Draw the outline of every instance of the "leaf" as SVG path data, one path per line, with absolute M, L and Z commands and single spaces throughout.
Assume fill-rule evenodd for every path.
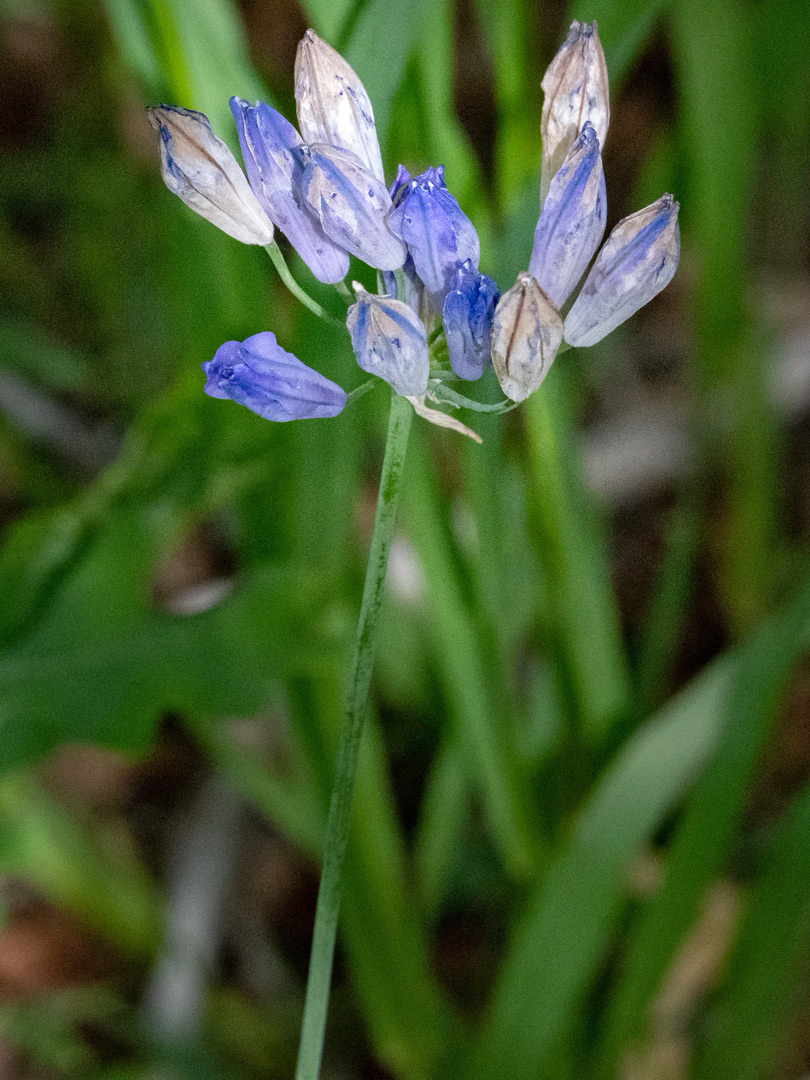
M 756 1080 L 770 1074 L 782 1037 L 798 1003 L 796 991 L 810 959 L 810 788 L 798 797 L 780 827 L 772 849 L 747 904 L 722 987 L 712 1011 L 704 1043 L 698 1047 L 692 1078 L 696 1080 Z
M 318 652 L 329 647 L 322 641 L 316 645 L 312 631 L 304 638 L 314 650 L 281 651 L 277 643 L 293 630 L 285 620 L 297 610 L 303 619 L 307 605 L 315 602 L 314 583 L 283 568 L 272 568 L 239 586 L 213 610 L 194 616 L 159 614 L 150 608 L 149 577 L 168 518 L 154 509 L 149 514 L 117 514 L 90 551 L 67 576 L 37 627 L 0 657 L 0 767 L 7 769 L 38 759 L 62 742 L 88 742 L 128 751 L 143 751 L 150 743 L 158 717 L 169 709 L 211 716 L 254 712 L 268 701 L 272 681 L 280 672 L 319 667 Z
M 665 883 L 648 904 L 630 937 L 623 974 L 613 995 L 601 1051 L 602 1075 L 613 1076 L 617 1055 L 646 1022 L 651 1001 L 682 940 L 699 914 L 701 901 L 722 868 L 722 861 L 733 843 L 745 805 L 751 777 L 776 713 L 786 680 L 806 645 L 807 628 L 810 623 L 810 580 L 808 576 L 784 616 L 763 627 L 747 648 L 744 661 L 736 667 L 724 713 L 724 725 L 714 752 L 687 805 L 672 842 L 667 859 Z
M 731 695 L 737 679 L 760 658 L 764 636 L 775 631 L 767 628 L 762 635 L 715 660 L 675 698 L 634 734 L 604 773 L 573 824 L 571 832 L 516 927 L 494 996 L 490 1017 L 477 1046 L 468 1074 L 476 1080 L 495 1080 L 507 1074 L 511 1080 L 532 1080 L 549 1065 L 557 1043 L 572 1020 L 588 985 L 607 952 L 621 914 L 630 864 L 709 758 L 737 700 Z M 786 632 L 798 615 L 793 607 L 775 620 L 776 632 Z M 807 647 L 810 636 L 810 620 L 804 619 L 799 640 Z

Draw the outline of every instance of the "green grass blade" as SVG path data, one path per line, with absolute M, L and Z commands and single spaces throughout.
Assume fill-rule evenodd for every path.
M 557 635 L 560 642 L 582 732 L 587 740 L 597 741 L 604 738 L 630 705 L 630 681 L 603 542 L 582 484 L 560 369 L 553 368 L 541 391 L 528 401 L 525 411 L 529 457 L 530 500 L 536 524 L 538 556 L 542 562 Z
M 489 689 L 485 675 L 487 666 L 461 582 L 422 441 L 425 431 L 416 429 L 404 502 L 404 516 L 426 575 L 426 600 L 433 631 L 438 673 L 446 695 L 456 745 L 462 750 L 471 781 L 482 799 L 492 836 L 509 872 L 523 878 L 532 875 L 537 865 L 539 837 L 531 817 L 512 732 L 505 726 L 503 713 Z
M 754 155 L 763 95 L 756 82 L 754 56 L 757 45 L 751 8 L 737 0 L 720 0 L 708 6 L 699 0 L 675 0 L 672 9 L 673 45 L 679 94 L 682 149 L 681 164 L 686 176 L 686 190 L 677 195 L 683 199 L 685 231 L 691 235 L 699 266 L 695 301 L 697 374 L 704 393 L 705 431 L 715 429 L 728 477 L 720 572 L 726 607 L 735 627 L 745 627 L 763 611 L 772 584 L 777 473 L 774 422 L 766 388 L 764 354 L 751 319 L 746 264 L 748 206 L 753 195 Z M 725 417 L 721 431 L 712 420 L 719 409 Z
M 712 1013 L 706 1040 L 698 1050 L 692 1075 L 693 1080 L 759 1080 L 769 1075 L 786 1027 L 794 1015 L 798 986 L 810 959 L 810 789 L 804 789 L 780 827 L 774 846 L 749 899 L 724 981 Z
M 744 807 L 751 776 L 772 723 L 787 678 L 806 644 L 807 628 L 810 623 L 810 579 L 809 575 L 786 614 L 763 628 L 748 647 L 730 688 L 723 730 L 712 757 L 689 802 L 670 849 L 664 886 L 650 901 L 630 939 L 623 977 L 615 992 L 609 1011 L 600 1075 L 612 1076 L 617 1057 L 643 1026 L 650 1003 L 681 942 L 698 915 L 705 892 L 720 871 L 723 859 L 733 842 Z
M 699 538 L 698 508 L 691 499 L 694 493 L 690 490 L 674 509 L 669 527 L 664 557 L 655 590 L 639 638 L 639 655 L 636 674 L 637 713 L 645 715 L 659 703 L 683 633 L 687 606 L 691 594 L 692 576 Z

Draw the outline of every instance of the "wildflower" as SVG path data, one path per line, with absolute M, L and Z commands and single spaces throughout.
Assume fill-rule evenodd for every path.
M 444 300 L 458 266 L 469 260 L 477 271 L 479 259 L 479 240 L 474 227 L 445 185 L 443 166 L 428 169 L 420 175 L 406 181 L 400 172 L 397 177 L 403 181 L 396 192 L 396 205 L 388 220 L 389 228 L 407 243 L 417 274 L 424 284 L 437 311 L 441 312 Z
M 205 392 L 211 397 L 235 400 L 266 419 L 278 421 L 336 416 L 343 409 L 347 396 L 339 386 L 304 364 L 292 354 L 281 348 L 272 332 L 267 331 L 250 336 L 243 342 L 229 341 L 220 346 L 212 359 L 202 364 L 206 377 Z
M 544 94 L 541 124 L 542 149 L 541 186 L 541 203 L 552 179 L 588 120 L 593 125 L 600 147 L 604 147 L 610 117 L 607 68 L 595 21 L 591 24 L 573 21 L 565 40 L 546 71 L 541 84 Z
M 502 296 L 496 308 L 492 330 L 492 361 L 500 384 L 507 397 L 516 402 L 522 401 L 539 388 L 562 341 L 563 323 L 558 311 L 532 276 L 527 273 L 520 273 L 514 286 Z
M 379 181 L 385 182 L 372 105 L 360 79 L 343 57 L 312 30 L 308 30 L 298 45 L 295 64 L 295 97 L 299 126 L 304 139 L 309 144 L 326 144 L 352 151 Z
M 606 220 L 606 201 L 605 184 L 598 138 L 589 120 L 572 146 L 562 165 L 553 178 L 536 227 L 529 272 L 558 308 L 564 304 L 582 277 L 603 236 Z
M 366 168 L 358 157 L 350 151 L 318 143 L 303 150 L 306 164 L 302 182 L 302 193 L 307 204 L 329 238 L 371 266 L 381 270 L 393 270 L 402 267 L 407 253 L 405 246 L 386 225 L 386 218 L 393 206 L 386 185 Z
M 647 303 L 670 282 L 678 265 L 679 255 L 678 203 L 668 193 L 654 203 L 619 222 L 608 237 L 565 321 L 565 339 L 570 345 L 581 347 L 595 344 Z
M 231 97 L 230 103 L 251 188 L 271 219 L 283 233 L 318 280 L 327 283 L 342 281 L 349 269 L 349 258 L 345 251 L 327 236 L 303 199 L 301 186 L 305 165 L 301 150 L 302 140 L 295 128 L 279 112 L 260 101 L 254 106 L 237 97 Z
M 450 362 L 453 371 L 462 378 L 472 380 L 479 378 L 490 364 L 492 320 L 500 294 L 494 280 L 474 269 L 468 259 L 456 272 L 443 306 L 443 324 L 446 337 Z
M 175 106 L 160 105 L 146 110 L 150 123 L 159 132 L 162 176 L 167 187 L 192 209 L 231 236 L 244 243 L 266 245 L 273 241 L 273 224 L 259 204 L 238 164 L 226 144 L 213 134 L 209 120 L 204 114 Z
M 354 282 L 357 299 L 347 312 L 347 325 L 357 362 L 362 369 L 386 380 L 402 396 L 420 396 L 426 391 L 429 375 L 429 359 L 426 330 L 418 316 L 404 303 L 395 299 L 371 295 Z

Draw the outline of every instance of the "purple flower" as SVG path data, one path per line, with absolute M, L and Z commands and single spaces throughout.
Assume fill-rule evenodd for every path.
M 574 290 L 601 242 L 606 222 L 606 201 L 605 184 L 598 138 L 591 122 L 586 122 L 584 129 L 572 146 L 562 165 L 553 178 L 536 227 L 529 271 L 557 307 L 561 307 Z
M 565 340 L 572 346 L 580 347 L 594 345 L 647 303 L 670 282 L 677 268 L 679 257 L 678 203 L 668 193 L 654 203 L 619 222 L 611 233 L 600 252 L 575 302 L 565 320 Z
M 403 265 L 407 254 L 405 246 L 386 225 L 386 218 L 393 206 L 386 185 L 366 168 L 359 158 L 350 151 L 322 144 L 305 147 L 304 154 L 306 164 L 301 184 L 302 192 L 310 211 L 316 216 L 326 234 L 336 243 L 371 266 L 383 271 L 397 269 Z
M 304 201 L 301 186 L 305 165 L 301 151 L 302 141 L 296 129 L 280 113 L 260 101 L 254 106 L 237 97 L 231 97 L 230 104 L 236 122 L 242 154 L 251 188 L 271 219 L 284 234 L 318 280 L 329 284 L 341 281 L 349 270 L 349 258 L 345 251 L 326 235 Z
M 358 301 L 348 309 L 347 322 L 353 349 L 359 365 L 363 370 L 383 378 L 402 396 L 415 396 L 425 392 L 429 376 L 429 359 L 426 330 L 419 318 L 406 304 L 394 299 L 372 295 L 355 285 Z
M 203 363 L 202 368 L 206 376 L 205 393 L 212 397 L 234 400 L 266 419 L 278 421 L 312 418 L 332 417 L 340 413 L 346 403 L 346 394 L 339 386 L 304 364 L 292 354 L 281 348 L 272 332 L 262 332 L 247 338 L 244 342 L 229 341 L 220 346 L 212 360 Z
M 443 306 L 443 323 L 447 342 L 449 358 L 453 371 L 462 378 L 472 380 L 479 378 L 490 364 L 492 320 L 500 294 L 496 284 L 491 278 L 473 269 L 468 259 L 456 272 Z
M 400 165 L 401 172 L 396 177 L 400 184 L 395 191 L 395 207 L 388 220 L 389 228 L 407 243 L 417 273 L 425 285 L 436 310 L 440 312 L 457 267 L 469 260 L 474 270 L 478 268 L 479 254 L 479 240 L 474 227 L 445 185 L 443 166 L 428 169 L 416 178 L 406 180 L 407 174 Z

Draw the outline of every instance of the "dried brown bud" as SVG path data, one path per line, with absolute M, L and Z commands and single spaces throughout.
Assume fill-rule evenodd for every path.
M 539 388 L 548 371 L 562 341 L 563 322 L 555 306 L 529 273 L 520 273 L 514 286 L 501 297 L 495 312 L 492 330 L 492 361 L 497 376 L 505 395 L 515 402 L 522 401 Z

